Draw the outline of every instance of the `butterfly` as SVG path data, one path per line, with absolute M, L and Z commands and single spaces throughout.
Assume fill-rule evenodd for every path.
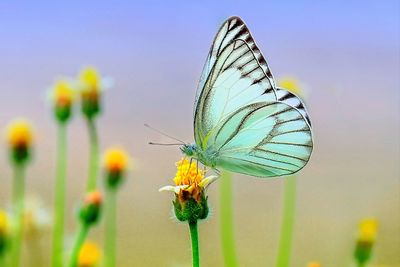
M 311 122 L 304 105 L 300 98 L 284 89 L 277 87 L 269 67 L 244 22 L 238 17 L 230 17 L 221 26 L 213 42 L 201 75 L 197 90 L 194 108 L 194 132 L 195 144 L 185 144 L 180 148 L 184 154 L 199 161 L 206 166 L 217 170 L 222 169 L 233 172 L 260 177 L 272 177 L 292 174 L 303 168 L 309 160 L 313 147 Z

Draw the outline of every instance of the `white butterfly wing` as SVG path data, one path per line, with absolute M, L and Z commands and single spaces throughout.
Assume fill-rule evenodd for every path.
M 216 36 L 203 70 L 196 96 L 194 120 L 195 139 L 196 145 L 204 151 L 213 151 L 217 167 L 223 168 L 227 170 L 255 176 L 268 177 L 291 174 L 298 171 L 308 162 L 312 149 L 312 135 L 308 116 L 300 99 L 283 89 L 279 89 L 279 100 L 277 94 L 272 76 L 267 64 L 244 23 L 238 17 L 232 17 L 223 24 Z M 301 105 L 295 104 L 295 100 L 299 100 Z
M 221 167 L 227 170 L 255 176 L 268 177 L 286 175 L 296 172 L 303 168 L 310 158 L 313 146 L 311 129 L 309 125 L 298 110 L 284 103 L 279 102 L 269 103 L 261 102 L 243 107 L 228 118 L 221 125 L 213 139 L 209 141 L 211 147 L 217 151 L 217 166 Z
M 276 90 L 277 100 L 281 102 L 283 102 L 299 110 L 299 111 L 303 116 L 311 128 L 311 121 L 307 112 L 305 105 L 301 99 L 301 98 L 283 88 L 282 88 L 277 87 Z

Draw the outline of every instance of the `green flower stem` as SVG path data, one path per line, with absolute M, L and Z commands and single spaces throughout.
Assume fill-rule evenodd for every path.
M 105 213 L 105 240 L 104 244 L 105 258 L 105 267 L 116 267 L 116 232 L 117 234 L 116 227 L 117 210 L 116 199 L 116 192 L 115 188 L 108 188 L 106 190 Z
M 232 202 L 233 196 L 233 192 L 232 175 L 228 172 L 222 171 L 221 175 L 219 189 L 220 187 L 220 205 L 219 209 L 221 214 L 220 215 L 220 229 L 222 245 L 222 249 L 225 266 L 232 267 L 238 266 L 236 253 L 235 246 L 234 231 L 233 222 L 233 206 Z
M 71 267 L 77 267 L 80 250 L 86 238 L 89 231 L 90 226 L 87 224 L 81 224 L 81 226 L 78 234 L 76 238 L 74 246 L 71 254 L 70 261 L 68 266 Z
M 99 147 L 98 136 L 94 118 L 91 118 L 87 119 L 88 128 L 90 141 L 90 155 L 89 164 L 88 177 L 86 191 L 89 192 L 95 190 L 97 186 L 97 180 L 99 168 Z
M 20 260 L 22 243 L 24 227 L 24 213 L 25 191 L 25 179 L 24 175 L 25 167 L 23 164 L 14 164 L 13 199 L 13 208 L 15 224 L 15 230 L 12 242 L 11 261 L 11 266 L 16 267 L 20 267 Z
M 295 218 L 296 191 L 296 176 L 288 176 L 285 181 L 284 190 L 283 216 L 282 220 L 281 233 L 278 253 L 276 265 L 278 267 L 288 267 L 290 262 L 290 257 L 292 245 L 293 229 Z
M 190 222 L 189 220 L 189 225 L 191 238 L 192 246 L 192 259 L 193 267 L 198 267 L 200 266 L 199 247 L 198 234 L 198 230 L 197 221 Z
M 67 137 L 66 124 L 60 123 L 58 130 L 58 142 L 56 175 L 55 190 L 54 223 L 53 234 L 52 257 L 52 267 L 63 267 L 63 254 L 64 232 L 65 199 L 66 176 L 67 166 Z

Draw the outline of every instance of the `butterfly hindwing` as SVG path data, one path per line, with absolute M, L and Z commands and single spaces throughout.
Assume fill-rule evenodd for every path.
M 209 145 L 218 151 L 217 165 L 227 170 L 255 176 L 270 177 L 290 174 L 296 172 L 305 166 L 308 161 L 312 151 L 312 135 L 310 127 L 300 112 L 296 109 L 284 103 L 277 102 L 273 103 L 258 103 L 247 106 L 239 110 L 225 121 L 222 125 L 214 139 L 210 140 Z
M 307 112 L 305 105 L 301 99 L 301 98 L 283 88 L 279 88 L 276 88 L 276 92 L 277 100 L 281 102 L 283 102 L 299 110 L 300 114 L 301 113 L 311 127 L 311 121 Z

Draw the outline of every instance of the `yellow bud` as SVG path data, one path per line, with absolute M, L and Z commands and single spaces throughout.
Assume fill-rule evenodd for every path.
M 93 267 L 95 266 L 99 263 L 101 254 L 100 250 L 96 243 L 88 241 L 86 241 L 81 248 L 79 254 L 78 263 L 78 267 Z
M 359 225 L 359 231 L 358 240 L 361 241 L 365 242 L 374 243 L 376 238 L 378 226 L 378 221 L 372 218 L 366 218 L 361 221 Z
M 32 129 L 30 125 L 27 121 L 20 119 L 19 119 L 10 123 L 7 129 L 7 140 L 11 148 L 17 148 L 22 146 L 27 147 L 31 146 L 31 145 L 33 141 L 33 136 Z
M 111 172 L 124 172 L 128 168 L 129 162 L 129 157 L 127 153 L 122 149 L 116 148 L 111 148 L 106 151 L 104 157 L 104 167 L 106 171 Z

